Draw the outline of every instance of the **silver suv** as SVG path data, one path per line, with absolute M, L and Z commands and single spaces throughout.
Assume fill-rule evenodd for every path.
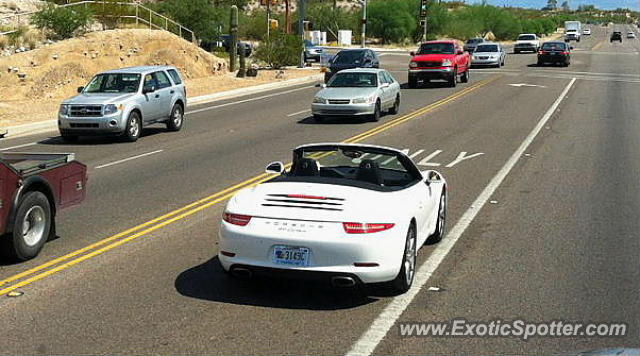
M 177 68 L 170 66 L 145 66 L 143 67 L 132 67 L 109 71 L 96 75 L 87 86 L 78 88 L 78 95 L 61 103 L 58 118 L 59 130 L 63 139 L 72 142 L 77 140 L 79 136 L 111 135 L 122 136 L 127 140 L 132 142 L 138 139 L 144 126 L 159 122 L 165 122 L 169 131 L 180 131 L 184 121 L 184 110 L 187 104 L 185 87 L 180 73 Z

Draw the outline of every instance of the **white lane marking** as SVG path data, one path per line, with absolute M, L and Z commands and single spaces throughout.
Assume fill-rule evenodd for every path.
M 226 103 L 207 107 L 199 109 L 188 111 L 184 114 L 192 114 L 206 111 L 224 107 L 253 101 L 265 99 L 294 92 L 304 90 L 315 87 L 316 86 L 307 86 L 303 87 L 280 92 L 245 99 Z
M 396 297 L 389 303 L 373 322 L 370 327 L 353 346 L 347 355 L 371 355 L 385 336 L 423 287 L 454 246 L 457 241 L 474 219 L 478 213 L 513 168 L 523 154 L 555 112 L 576 81 L 574 77 L 549 109 L 505 164 L 496 174 L 448 234 L 437 246 L 431 255 L 420 267 L 416 274 L 412 288 L 404 294 Z
M 33 142 L 31 143 L 23 144 L 9 147 L 3 148 L 0 149 L 0 151 L 4 151 L 14 149 L 26 147 L 33 146 L 37 144 L 37 142 Z
M 311 111 L 310 109 L 307 109 L 297 112 L 286 115 L 288 117 L 296 116 L 302 114 L 307 113 Z
M 149 152 L 142 154 L 130 157 L 102 165 L 96 166 L 95 169 L 99 169 L 115 165 L 132 160 L 143 157 L 159 153 L 165 151 L 161 149 L 155 151 Z
M 426 166 L 432 166 L 436 167 L 441 165 L 440 163 L 428 162 L 443 151 L 441 150 L 436 150 L 416 164 Z
M 459 154 L 455 160 L 445 166 L 445 167 L 450 168 L 463 161 L 469 159 L 479 156 L 483 155 L 485 153 L 476 153 L 469 155 L 465 155 L 468 153 L 463 151 Z
M 509 86 L 518 87 L 533 87 L 546 88 L 546 86 L 538 85 L 523 83 L 515 83 L 513 84 L 508 84 Z

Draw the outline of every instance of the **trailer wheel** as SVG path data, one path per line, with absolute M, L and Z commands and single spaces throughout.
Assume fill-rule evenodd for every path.
M 9 237 L 11 246 L 9 252 L 17 259 L 23 261 L 30 259 L 38 255 L 45 243 L 49 235 L 52 225 L 52 214 L 50 204 L 48 198 L 42 192 L 36 191 L 30 191 L 24 196 L 19 203 L 13 224 L 13 231 Z

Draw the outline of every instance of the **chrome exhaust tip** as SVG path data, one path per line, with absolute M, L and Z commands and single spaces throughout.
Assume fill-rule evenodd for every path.
M 333 287 L 344 288 L 354 287 L 356 285 L 356 281 L 352 277 L 344 276 L 335 276 L 331 278 L 331 283 Z
M 239 278 L 247 279 L 252 277 L 252 273 L 249 269 L 241 267 L 236 267 L 231 270 L 231 274 L 236 277 Z

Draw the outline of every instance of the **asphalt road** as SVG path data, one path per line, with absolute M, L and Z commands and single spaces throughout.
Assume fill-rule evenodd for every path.
M 48 243 L 40 257 L 25 263 L 0 265 L 0 289 L 18 287 L 22 297 L 0 299 L 0 317 L 6 326 L 0 330 L 0 354 L 341 354 L 370 350 L 375 354 L 552 354 L 640 344 L 640 243 L 637 237 L 640 203 L 637 183 L 640 174 L 638 132 L 640 69 L 640 39 L 611 44 L 606 29 L 594 28 L 594 34 L 576 45 L 570 68 L 535 66 L 535 54 L 509 55 L 506 68 L 473 70 L 471 83 L 452 89 L 437 85 L 421 89 L 403 89 L 402 112 L 373 123 L 339 119 L 315 124 L 306 111 L 316 88 L 306 85 L 192 107 L 183 132 L 169 133 L 151 127 L 136 144 L 86 139 L 75 145 L 65 144 L 53 133 L 0 142 L 0 149 L 19 146 L 21 151 L 72 152 L 90 168 L 89 198 L 81 207 L 59 214 L 58 238 Z M 223 274 L 215 258 L 218 225 L 227 193 L 225 189 L 259 175 L 269 161 L 290 159 L 290 150 L 301 143 L 349 140 L 404 148 L 421 167 L 441 170 L 450 184 L 449 236 L 443 242 L 452 246 L 440 264 L 444 244 L 422 247 L 419 263 L 434 267 L 413 299 L 389 297 L 382 288 L 344 291 L 313 284 L 271 280 L 237 281 Z M 400 337 L 398 323 L 445 321 L 456 318 L 479 321 L 523 319 L 534 322 L 561 320 L 628 323 L 627 336 L 616 338 L 537 338 L 527 341 L 511 338 Z M 496 189 L 486 206 L 475 206 L 478 197 L 491 184 L 545 116 L 549 119 Z M 399 80 L 405 84 L 408 54 L 385 54 L 381 62 Z M 467 228 L 456 235 L 459 220 L 473 209 L 480 210 Z M 439 292 L 428 291 L 428 287 L 444 288 Z M 422 114 L 406 116 L 425 107 Z M 172 215 L 146 223 L 166 213 Z

